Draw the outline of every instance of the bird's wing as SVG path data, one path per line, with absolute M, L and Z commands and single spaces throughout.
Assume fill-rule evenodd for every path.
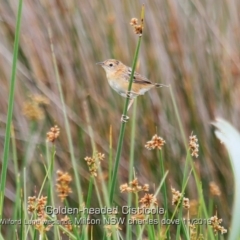
M 152 82 L 145 77 L 136 72 L 134 72 L 133 82 L 135 83 L 144 84 L 153 84 Z M 127 77 L 127 79 L 125 80 L 129 81 L 131 76 L 132 70 L 131 68 L 128 68 Z

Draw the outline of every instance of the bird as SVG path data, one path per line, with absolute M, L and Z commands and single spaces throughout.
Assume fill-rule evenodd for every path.
M 114 90 L 123 97 L 129 97 L 130 101 L 127 110 L 128 111 L 133 103 L 135 98 L 139 96 L 140 95 L 144 95 L 146 92 L 155 87 L 162 87 L 167 85 L 165 85 L 151 82 L 150 80 L 140 74 L 136 72 L 134 72 L 132 87 L 130 92 L 128 92 L 129 81 L 132 73 L 132 68 L 125 65 L 120 61 L 115 59 L 108 59 L 104 61 L 96 63 L 96 64 L 101 66 L 105 70 L 107 79 L 109 84 L 113 90 Z

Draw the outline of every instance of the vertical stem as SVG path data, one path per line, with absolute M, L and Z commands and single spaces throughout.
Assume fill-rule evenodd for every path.
M 65 101 L 61 84 L 59 72 L 56 58 L 54 50 L 54 47 L 52 39 L 52 35 L 50 27 L 49 26 L 48 31 L 50 40 L 50 44 L 52 56 L 53 63 L 55 74 L 61 102 L 62 106 L 62 110 L 64 119 L 64 123 L 66 131 L 68 143 L 70 154 L 72 164 L 74 173 L 75 180 L 77 191 L 79 206 L 80 206 L 83 201 L 82 197 L 82 193 L 81 180 L 79 177 L 78 167 L 77 166 L 77 162 L 75 156 L 72 138 L 71 133 L 70 123 L 69 123 Z
M 15 36 L 14 47 L 13 61 L 11 77 L 10 88 L 10 92 L 8 102 L 7 122 L 6 127 L 5 139 L 4 146 L 3 159 L 1 176 L 0 193 L 0 219 L 2 219 L 2 214 L 4 199 L 5 191 L 6 179 L 8 162 L 9 154 L 9 150 L 11 131 L 11 124 L 13 112 L 14 95 L 15 89 L 16 76 L 17 66 L 18 50 L 19 46 L 20 30 L 21 23 L 22 9 L 22 0 L 19 0 L 18 8 L 17 21 Z M 0 231 L 1 229 L 1 224 L 0 226 Z
M 133 106 L 133 117 L 131 131 L 131 138 L 130 155 L 129 168 L 129 172 L 128 181 L 132 181 L 133 177 L 133 172 L 134 156 L 134 152 L 135 138 L 136 120 L 136 115 L 137 103 L 137 99 L 135 99 Z M 133 239 L 129 236 L 131 236 L 131 232 L 132 226 L 131 224 L 127 224 L 127 230 L 126 237 L 128 240 Z M 128 197 L 128 206 L 131 207 L 132 201 L 132 194 L 133 193 L 129 192 Z M 127 217 L 127 222 L 128 222 L 130 218 L 130 214 L 128 214 Z
M 113 202 L 113 197 L 116 184 L 118 168 L 119 166 L 120 158 L 122 149 L 124 133 L 125 133 L 126 122 L 122 121 L 121 125 L 120 132 L 117 149 L 115 165 L 114 166 L 113 172 L 111 177 L 112 177 L 110 193 L 110 197 L 109 199 L 111 205 Z M 135 52 L 134 57 L 133 63 L 132 70 L 129 82 L 128 91 L 129 92 L 131 91 L 134 73 L 136 67 L 137 61 L 138 56 L 141 43 L 142 35 L 141 33 L 139 36 L 137 47 Z M 129 102 L 129 98 L 126 98 L 123 114 L 125 117 L 126 115 Z M 141 14 L 142 22 L 143 24 L 144 16 L 144 6 L 143 4 Z
M 48 205 L 52 205 L 53 207 L 54 203 L 53 196 L 53 192 L 52 190 L 54 189 L 53 184 L 53 171 L 54 167 L 55 153 L 56 155 L 55 149 L 55 145 L 53 142 L 51 150 L 51 155 L 50 162 L 48 162 L 48 181 L 49 179 L 48 186 Z
M 112 157 L 112 125 L 110 126 L 109 137 L 109 164 L 108 179 L 108 189 L 110 192 L 111 185 L 111 181 L 112 165 L 113 160 Z
M 163 184 L 162 192 L 164 197 L 164 208 L 166 212 L 165 216 L 167 220 L 169 216 L 168 213 L 168 201 L 167 194 L 166 181 L 164 181 Z M 163 177 L 165 174 L 165 170 L 163 160 L 162 153 L 160 149 L 158 152 L 160 164 L 161 176 Z M 170 233 L 168 230 L 167 235 L 167 239 L 169 240 L 170 238 Z
M 91 176 L 89 185 L 87 199 L 86 204 L 86 208 L 89 208 L 90 206 L 91 199 L 92 195 L 93 188 L 94 176 Z M 87 230 L 88 225 L 82 227 L 85 229 L 82 229 L 82 231 L 81 240 L 89 238 L 86 236 L 87 232 L 86 230 Z M 87 212 L 84 217 L 86 218 L 87 216 Z

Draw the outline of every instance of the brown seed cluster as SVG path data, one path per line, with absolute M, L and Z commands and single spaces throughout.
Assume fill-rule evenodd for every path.
M 131 216 L 131 218 L 133 221 L 140 220 L 144 220 L 145 219 L 145 215 L 141 212 L 143 212 L 140 208 L 138 212 L 138 213 Z
M 137 213 L 132 215 L 131 218 L 134 221 L 143 220 L 147 217 L 146 216 L 144 212 L 144 209 L 147 208 L 156 208 L 154 207 L 158 206 L 157 200 L 155 196 L 153 194 L 145 193 L 144 197 L 141 198 L 139 202 L 142 205 L 138 209 Z
M 184 196 L 183 201 L 183 207 L 186 209 L 190 209 L 190 205 L 189 198 L 185 198 Z
M 221 194 L 221 192 L 218 186 L 215 182 L 214 183 L 213 181 L 209 183 L 209 190 L 212 196 L 220 196 Z
M 73 228 L 69 217 L 66 215 L 65 214 L 64 218 L 61 218 L 60 222 L 61 220 L 61 225 L 63 225 L 67 230 L 71 232 Z M 65 231 L 62 232 L 65 233 Z
M 144 197 L 141 198 L 139 202 L 143 205 L 140 206 L 143 208 L 149 208 L 153 206 L 157 206 L 158 205 L 156 197 L 153 194 L 145 193 Z
M 129 183 L 129 185 L 126 183 L 121 185 L 120 188 L 121 193 L 124 192 L 130 192 L 137 193 L 141 191 L 148 192 L 149 190 L 149 185 L 147 184 L 141 185 L 143 186 L 139 185 L 138 180 L 136 177 L 134 180 Z
M 222 219 L 218 219 L 218 218 L 216 215 L 210 218 L 212 227 L 215 234 L 217 234 L 219 232 L 222 234 L 227 233 L 227 231 L 224 227 L 220 225 L 222 223 Z
M 189 198 L 181 197 L 183 196 L 181 192 L 176 190 L 175 189 L 171 187 L 172 195 L 172 205 L 178 205 L 179 202 L 182 201 L 182 204 L 185 209 L 189 209 L 190 207 L 190 205 Z
M 120 225 L 118 224 L 113 224 L 111 225 L 105 225 L 104 227 L 107 233 L 107 237 L 111 237 L 113 233 L 117 231 L 122 230 L 122 228 L 118 226 Z
M 199 147 L 198 140 L 196 136 L 197 135 L 193 135 L 189 136 L 189 148 L 191 152 L 191 156 L 193 156 L 197 158 L 198 156 Z
M 139 208 L 137 213 L 131 216 L 131 217 L 133 221 L 137 220 L 141 220 L 145 219 L 145 214 L 143 213 L 143 209 L 146 208 L 150 208 L 154 207 L 158 205 L 156 197 L 152 194 L 146 193 L 144 195 L 139 201 L 141 204 L 140 208 Z M 120 188 L 121 193 L 124 192 L 139 194 L 139 192 L 148 192 L 149 190 L 149 184 L 140 185 L 137 178 L 136 178 L 132 180 L 134 181 L 129 182 L 129 184 L 126 183 L 121 185 Z
M 37 205 L 36 204 L 36 196 L 31 197 L 30 195 L 28 198 L 28 208 L 27 208 L 29 213 L 34 213 L 36 210 Z
M 31 98 L 31 99 L 40 105 L 48 105 L 49 103 L 49 101 L 45 96 L 37 94 L 36 95 L 32 95 Z
M 35 220 L 34 223 L 35 228 L 41 233 L 43 233 L 49 231 L 53 226 L 52 224 L 48 225 L 46 225 L 46 220 L 48 219 L 44 218 L 39 218 Z
M 44 113 L 41 107 L 41 105 L 47 105 L 49 104 L 49 100 L 45 97 L 41 95 L 31 95 L 27 101 L 23 103 L 23 113 L 29 120 L 36 121 L 40 120 L 44 118 Z
M 72 193 L 72 191 L 69 185 L 72 180 L 72 178 L 70 174 L 66 172 L 64 174 L 63 172 L 58 170 L 57 173 L 58 176 L 57 181 L 56 187 L 57 187 L 56 191 L 58 192 L 58 196 L 60 197 L 61 201 L 65 201 L 63 200 L 70 194 L 68 193 Z
M 157 148 L 160 150 L 161 150 L 165 143 L 165 140 L 164 139 L 160 137 L 155 134 L 150 141 L 148 141 L 145 145 L 145 147 L 149 150 L 151 150 Z
M 89 170 L 92 176 L 97 177 L 97 171 L 100 164 L 100 161 L 103 161 L 105 159 L 105 155 L 99 152 L 98 152 L 92 157 L 86 157 L 84 158 L 87 163 L 87 164 L 89 168 Z
M 60 130 L 56 124 L 55 126 L 50 128 L 50 130 L 47 134 L 47 141 L 50 142 L 54 143 L 57 138 L 58 138 L 60 134 Z
M 35 227 L 40 233 L 45 233 L 43 232 L 49 231 L 52 226 L 53 225 L 46 225 L 47 215 L 45 212 L 45 207 L 47 203 L 47 197 L 44 197 L 36 198 L 36 196 L 32 196 L 34 197 L 28 197 L 28 208 L 27 208 L 29 213 L 36 213 L 38 217 L 37 219 L 33 221 L 33 223 Z
M 193 224 L 189 224 L 189 227 L 190 239 L 197 239 L 197 235 L 196 226 Z
M 136 18 L 132 18 L 130 22 L 130 25 L 134 26 L 138 24 L 138 19 Z
M 190 216 L 197 216 L 198 214 L 199 202 L 195 199 L 194 199 L 190 201 L 190 207 L 191 205 L 189 212 Z
M 143 26 L 141 23 L 139 26 L 138 21 L 138 19 L 136 18 L 132 18 L 130 22 L 130 25 L 133 26 L 134 30 L 134 32 L 138 35 L 142 35 L 143 30 Z
M 171 187 L 172 195 L 172 205 L 177 205 L 180 200 L 181 200 L 182 194 L 178 191 Z
M 43 197 L 43 196 L 39 198 L 35 198 L 37 197 L 35 196 L 31 197 L 28 197 L 28 212 L 30 213 L 32 213 L 36 212 L 37 214 L 37 216 L 42 217 L 45 215 L 45 207 L 47 203 L 47 197 Z

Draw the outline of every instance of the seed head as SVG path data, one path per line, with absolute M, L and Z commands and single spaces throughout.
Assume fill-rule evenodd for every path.
M 65 228 L 70 232 L 71 232 L 73 228 L 71 223 L 69 222 L 71 222 L 69 217 L 66 215 L 65 214 L 64 219 L 63 217 L 60 221 L 62 226 L 63 224 L 64 228 Z M 65 232 L 66 231 L 63 231 L 63 235 Z
M 47 215 L 45 211 L 45 207 L 47 203 L 47 197 L 41 196 L 43 197 L 37 198 L 34 196 L 32 197 L 28 197 L 28 212 L 31 213 L 36 213 L 38 217 L 37 219 L 33 220 L 33 224 L 36 229 L 41 233 L 43 233 L 47 231 L 49 231 L 53 224 L 47 225 L 46 224 Z
M 138 19 L 136 18 L 132 18 L 130 22 L 130 25 L 134 26 L 138 24 Z
M 216 233 L 221 232 L 221 234 L 227 233 L 227 231 L 224 227 L 220 225 L 222 223 L 222 219 L 218 219 L 218 218 L 216 215 L 210 218 L 212 227 L 215 234 L 218 234 Z
M 32 196 L 34 197 L 28 197 L 28 211 L 29 213 L 33 213 L 36 212 L 39 217 L 41 217 L 45 216 L 45 207 L 47 203 L 47 195 L 46 197 L 42 196 L 40 198 L 36 198 L 36 196 Z
M 139 211 L 139 213 L 132 215 L 131 218 L 133 221 L 136 220 L 144 220 L 145 219 L 145 215 L 143 214 Z
M 185 209 L 189 209 L 190 207 L 189 198 L 185 198 L 184 196 L 183 201 L 183 206 Z
M 137 35 L 141 35 L 143 31 L 143 29 L 142 25 L 135 25 L 134 28 L 135 31 L 134 31 Z
M 36 209 L 36 196 L 31 197 L 30 195 L 28 198 L 28 211 L 29 213 L 33 213 Z
M 189 137 L 189 148 L 191 152 L 191 155 L 197 158 L 198 156 L 199 147 L 198 140 L 196 136 L 197 135 L 192 135 L 190 136 Z
M 72 191 L 69 185 L 72 180 L 72 178 L 70 174 L 66 172 L 64 174 L 62 171 L 58 170 L 57 173 L 58 177 L 57 179 L 56 190 L 62 202 L 69 194 L 70 193 L 72 193 Z
M 120 185 L 120 189 L 121 193 L 126 191 L 127 192 L 131 192 L 131 188 L 129 187 L 127 183 Z
M 183 194 L 173 188 L 171 186 L 172 196 L 172 205 L 177 205 L 180 200 L 181 200 L 182 195 Z
M 86 161 L 86 162 L 89 168 L 89 170 L 92 176 L 96 177 L 97 175 L 97 171 L 100 164 L 100 161 L 103 161 L 105 159 L 105 155 L 99 152 L 98 152 L 92 157 L 88 157 L 88 156 L 83 159 Z
M 33 224 L 36 229 L 42 234 L 43 234 L 48 231 L 50 230 L 53 225 L 54 224 L 46 225 L 46 219 L 47 221 L 46 217 L 43 218 L 39 218 L 35 220 L 34 220 Z
M 197 235 L 196 226 L 194 224 L 190 224 L 189 227 L 190 239 L 197 239 Z
M 189 212 L 190 216 L 197 216 L 198 212 L 199 202 L 195 199 L 194 199 L 190 201 L 190 208 Z
M 27 119 L 34 121 L 38 121 L 44 118 L 44 113 L 41 107 L 41 105 L 47 105 L 49 104 L 49 100 L 43 96 L 41 95 L 31 95 L 28 100 L 24 102 L 23 106 L 23 110 L 22 110 L 24 115 L 25 115 Z
M 209 183 L 209 189 L 212 196 L 220 196 L 221 194 L 221 192 L 218 186 L 215 182 L 214 182 L 213 181 Z
M 134 32 L 138 35 L 142 35 L 143 29 L 143 24 L 139 25 L 138 24 L 138 19 L 136 18 L 132 18 L 130 22 L 130 25 L 133 26 L 134 30 Z
M 50 130 L 47 134 L 47 141 L 54 143 L 57 138 L 59 137 L 60 131 L 60 130 L 56 124 L 55 126 L 50 128 Z
M 154 205 L 156 206 L 158 205 L 156 197 L 152 194 L 145 193 L 144 197 L 140 199 L 140 201 L 138 202 L 142 203 L 142 207 L 148 208 Z
M 138 180 L 136 177 L 134 180 L 129 183 L 129 185 L 126 183 L 121 185 L 120 188 L 121 193 L 124 192 L 130 192 L 137 193 L 141 191 L 148 192 L 149 190 L 149 185 L 147 184 L 142 185 L 144 186 L 139 185 Z
M 111 225 L 105 225 L 104 227 L 107 233 L 107 236 L 110 237 L 111 237 L 113 233 L 117 231 L 122 230 L 122 228 L 118 226 L 120 225 L 118 224 L 115 224 Z
M 146 192 L 150 191 L 149 190 L 149 184 L 145 184 L 142 186 L 142 190 Z
M 46 105 L 50 104 L 49 103 L 49 98 L 48 100 L 45 96 L 37 94 L 36 95 L 32 95 L 31 98 L 32 100 L 39 104 Z
M 155 134 L 150 141 L 148 141 L 145 145 L 145 147 L 149 150 L 151 150 L 157 148 L 158 148 L 160 151 L 165 143 L 165 140 L 164 139 L 160 137 Z

